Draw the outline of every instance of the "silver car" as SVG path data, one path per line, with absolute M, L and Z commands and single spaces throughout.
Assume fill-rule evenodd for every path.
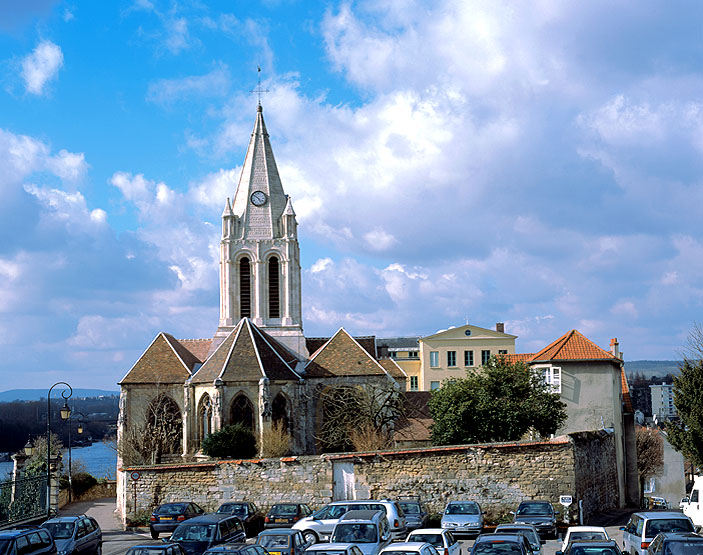
M 455 535 L 465 534 L 468 535 L 478 535 L 482 533 L 484 522 L 483 515 L 485 514 L 481 509 L 479 504 L 474 501 L 450 501 L 445 508 L 441 521 L 441 528 L 450 530 Z

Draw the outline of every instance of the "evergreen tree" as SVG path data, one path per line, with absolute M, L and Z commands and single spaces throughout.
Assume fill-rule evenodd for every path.
M 703 357 L 696 360 L 686 358 L 680 368 L 681 372 L 674 380 L 674 404 L 678 412 L 680 421 L 669 423 L 666 428 L 669 441 L 673 447 L 699 467 L 703 467 Z
M 493 358 L 477 372 L 468 373 L 466 378 L 447 381 L 439 389 L 434 391 L 429 403 L 430 412 L 434 422 L 431 431 L 433 443 L 440 445 L 518 440 L 532 428 L 542 437 L 555 433 L 567 418 L 566 405 L 560 401 L 559 394 L 549 392 L 541 376 L 523 363 L 510 364 L 504 358 Z
M 256 439 L 252 431 L 242 423 L 235 423 L 209 435 L 202 440 L 202 452 L 211 457 L 222 458 L 228 458 L 247 459 L 256 456 L 257 450 Z

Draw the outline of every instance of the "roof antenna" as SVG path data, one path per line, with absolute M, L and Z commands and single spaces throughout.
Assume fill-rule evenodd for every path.
M 267 89 L 262 89 L 261 80 L 261 69 L 259 65 L 257 65 L 257 76 L 258 78 L 257 83 L 257 87 L 249 92 L 252 93 L 256 93 L 258 97 L 258 104 L 257 109 L 259 112 L 262 111 L 261 98 L 262 93 L 266 93 L 271 92 Z

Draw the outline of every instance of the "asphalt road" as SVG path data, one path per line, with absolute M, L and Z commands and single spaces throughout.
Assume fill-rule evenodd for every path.
M 103 555 L 123 555 L 131 545 L 144 542 L 152 542 L 147 528 L 142 532 L 123 531 L 121 526 L 114 512 L 116 502 L 113 497 L 94 501 L 74 503 L 61 509 L 60 514 L 65 515 L 86 514 L 96 519 L 100 525 L 103 535 Z M 617 540 L 618 545 L 622 546 L 622 532 L 618 527 L 623 524 L 622 519 L 627 517 L 621 516 L 619 520 L 613 519 L 613 525 L 606 525 L 606 529 L 610 537 Z M 554 555 L 561 547 L 561 540 L 548 539 L 543 546 L 543 555 Z M 462 555 L 468 555 L 474 540 L 464 538 L 460 542 L 462 546 Z

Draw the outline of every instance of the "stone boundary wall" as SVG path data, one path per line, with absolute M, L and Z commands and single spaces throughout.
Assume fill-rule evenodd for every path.
M 560 495 L 570 495 L 583 502 L 586 517 L 594 512 L 619 507 L 614 435 L 603 430 L 595 432 L 581 432 L 545 441 L 470 445 L 344 454 L 165 465 L 117 469 L 124 487 L 118 488 L 117 507 L 125 526 L 134 514 L 135 498 L 137 512 L 144 514 L 160 503 L 171 501 L 194 501 L 208 511 L 214 511 L 223 501 L 249 499 L 265 510 L 278 501 L 300 501 L 318 507 L 333 500 L 346 498 L 367 499 L 395 498 L 417 494 L 432 512 L 441 512 L 449 499 L 460 498 L 477 500 L 486 512 L 488 522 L 504 518 L 522 499 L 535 498 L 550 500 L 556 505 Z M 140 473 L 135 483 L 129 476 L 134 472 Z
M 95 485 L 81 495 L 79 496 L 73 496 L 72 502 L 86 501 L 116 497 L 116 480 L 106 480 Z M 65 488 L 59 491 L 59 509 L 68 504 L 68 492 Z

